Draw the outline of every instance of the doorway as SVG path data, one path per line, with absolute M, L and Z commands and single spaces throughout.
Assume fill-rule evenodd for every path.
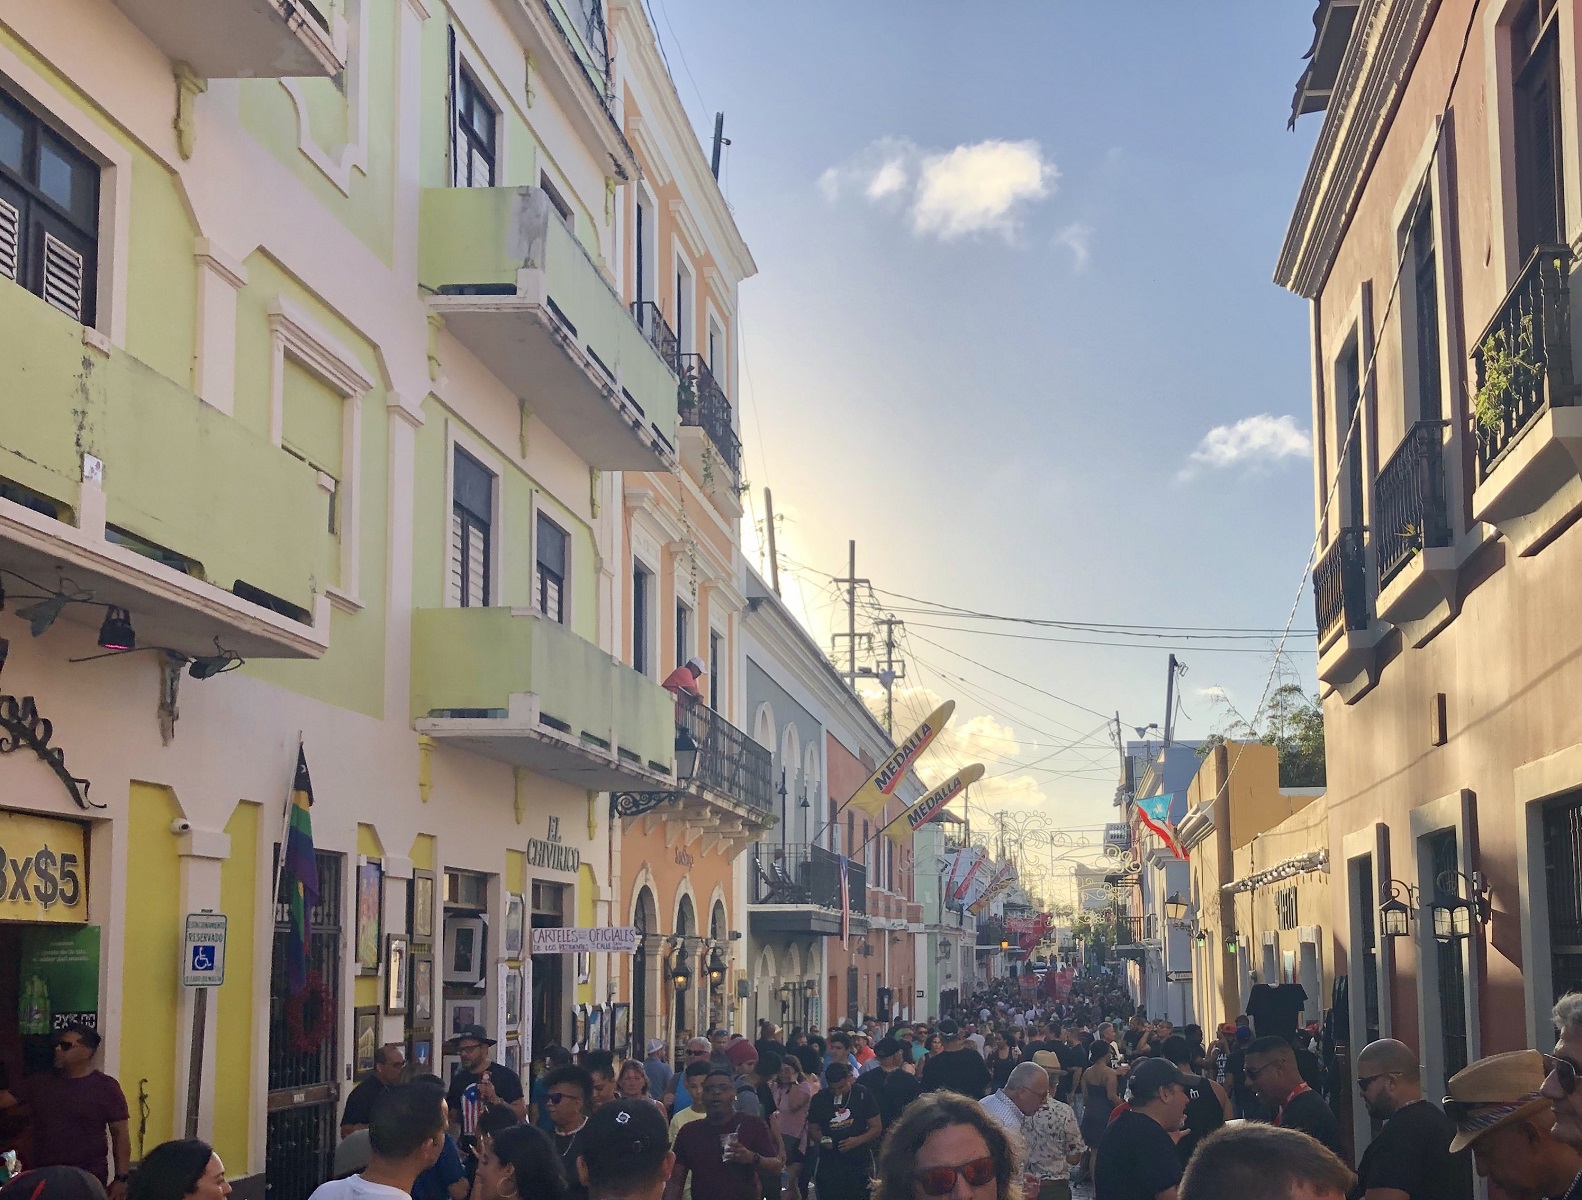
M 565 956 L 558 954 L 532 954 L 532 1001 L 533 1011 L 531 1059 L 541 1059 L 544 1048 L 551 1044 L 565 1045 L 564 965 Z M 533 882 L 531 928 L 556 928 L 565 926 L 567 885 Z

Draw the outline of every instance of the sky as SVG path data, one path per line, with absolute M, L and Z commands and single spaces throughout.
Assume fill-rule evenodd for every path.
M 823 642 L 846 611 L 829 578 L 845 574 L 848 539 L 856 540 L 862 629 L 882 609 L 902 617 L 907 680 L 897 686 L 897 728 L 948 696 L 959 704 L 950 730 L 919 768 L 929 783 L 971 760 L 989 768 L 972 797 L 974 824 L 1001 810 L 1035 810 L 1063 829 L 1091 829 L 1112 817 L 1118 755 L 1104 722 L 1118 711 L 1125 734 L 1164 720 L 1168 653 L 1184 660 L 1176 735 L 1199 738 L 1224 725 L 1226 701 L 1251 714 L 1273 670 L 1273 648 L 1297 601 L 1290 662 L 1311 691 L 1315 681 L 1311 592 L 1298 595 L 1313 536 L 1307 305 L 1270 280 L 1321 117 L 1285 127 L 1311 29 L 1312 0 L 1108 0 L 809 0 L 790 6 L 723 0 L 647 0 L 679 93 L 701 135 L 725 112 L 723 187 L 760 271 L 741 288 L 738 396 L 749 507 L 743 535 L 749 561 L 762 569 L 763 488 L 773 488 L 784 593 Z M 1038 620 L 1275 631 L 1211 643 L 974 620 L 928 610 L 935 604 Z

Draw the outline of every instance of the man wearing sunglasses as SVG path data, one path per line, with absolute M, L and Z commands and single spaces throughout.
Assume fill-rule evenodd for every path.
M 590 1111 L 594 1083 L 592 1075 L 582 1066 L 566 1065 L 549 1072 L 544 1078 L 546 1089 L 545 1103 L 553 1125 L 552 1140 L 568 1178 L 568 1196 L 575 1200 L 587 1200 L 586 1189 L 579 1183 L 576 1164 L 582 1150 L 583 1134 Z
M 697 1063 L 713 1066 L 711 1058 L 712 1048 L 707 1038 L 695 1037 L 688 1042 L 683 1053 L 683 1058 L 672 1081 L 672 1088 L 665 1096 L 665 1102 L 672 1117 L 694 1105 L 701 1108 L 701 1096 L 696 1096 L 689 1090 L 690 1085 L 688 1068 Z
M 54 1071 L 26 1077 L 14 1092 L 0 1089 L 0 1112 L 21 1105 L 29 1105 L 32 1151 L 27 1160 L 28 1167 L 70 1166 L 82 1169 L 106 1184 L 110 1200 L 125 1200 L 130 1169 L 129 1111 L 119 1082 L 92 1067 L 101 1040 L 97 1031 L 81 1024 L 69 1024 L 60 1030 L 53 1048 Z M 114 1152 L 114 1177 L 110 1177 L 107 1147 Z
M 1449 1148 L 1457 1130 L 1448 1115 L 1422 1096 L 1419 1061 L 1410 1047 L 1395 1039 L 1383 1039 L 1366 1045 L 1357 1058 L 1356 1086 L 1371 1117 L 1386 1122 L 1383 1131 L 1369 1143 L 1358 1169 L 1358 1182 L 1352 1194 L 1355 1200 L 1472 1200 L 1471 1167 L 1465 1152 L 1452 1155 Z
M 1551 1103 L 1555 1119 L 1552 1131 L 1554 1138 L 1582 1150 L 1582 1089 L 1578 1089 L 1578 1073 L 1582 1068 L 1582 993 L 1570 992 L 1561 997 L 1554 1007 L 1552 1015 L 1558 1036 L 1553 1055 L 1545 1055 L 1543 1065 L 1546 1075 L 1541 1092 Z M 1582 1200 L 1582 1175 L 1579 1175 L 1565 1194 L 1564 1200 Z

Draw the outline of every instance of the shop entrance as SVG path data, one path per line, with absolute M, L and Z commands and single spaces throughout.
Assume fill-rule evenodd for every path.
M 534 954 L 532 958 L 532 1046 L 530 1052 L 532 1060 L 540 1059 L 545 1047 L 551 1044 L 567 1045 L 564 1035 L 566 1015 L 564 1000 L 564 956 L 559 954 L 542 955 Z M 564 927 L 567 885 L 533 882 L 531 928 Z
M 309 911 L 308 984 L 302 996 L 291 997 L 288 971 L 289 909 L 277 899 L 270 982 L 266 1157 L 266 1184 L 269 1200 L 303 1200 L 330 1175 L 336 1138 L 339 1101 L 339 983 L 341 976 L 343 857 L 338 854 L 318 851 L 315 856 L 320 902 Z

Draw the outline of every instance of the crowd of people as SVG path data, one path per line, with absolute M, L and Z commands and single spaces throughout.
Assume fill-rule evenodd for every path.
M 1217 1027 L 1214 1038 L 1134 1011 L 1116 979 L 1078 977 L 1059 1002 L 1029 1001 L 1009 983 L 998 984 L 930 1023 L 864 1021 L 820 1034 L 761 1023 L 756 1040 L 721 1030 L 683 1040 L 674 1062 L 667 1042 L 652 1040 L 641 1058 L 548 1046 L 528 1083 L 494 1057 L 494 1042 L 480 1025 L 464 1028 L 451 1046 L 461 1063 L 448 1082 L 428 1073 L 409 1078 L 400 1045 L 385 1046 L 345 1102 L 332 1174 L 312 1200 L 1012 1200 L 1071 1200 L 1073 1181 L 1089 1180 L 1099 1200 L 1471 1200 L 1474 1168 L 1511 1200 L 1582 1199 L 1582 994 L 1565 995 L 1553 1010 L 1558 1038 L 1553 1054 L 1525 1050 L 1486 1057 L 1452 1076 L 1442 1104 L 1424 1097 L 1415 1052 L 1397 1040 L 1374 1041 L 1355 1058 L 1355 1085 L 1376 1127 L 1354 1170 L 1335 1112 L 1351 1098 L 1332 1095 L 1312 1029 L 1270 1034 L 1244 1014 Z M 130 1164 L 124 1099 L 117 1082 L 93 1068 L 98 1035 L 74 1026 L 56 1044 L 55 1070 L 0 1094 L 0 1109 L 28 1114 L 33 1133 L 26 1169 L 0 1187 L 0 1200 L 223 1200 L 231 1191 L 220 1157 L 202 1140 L 168 1141 Z

